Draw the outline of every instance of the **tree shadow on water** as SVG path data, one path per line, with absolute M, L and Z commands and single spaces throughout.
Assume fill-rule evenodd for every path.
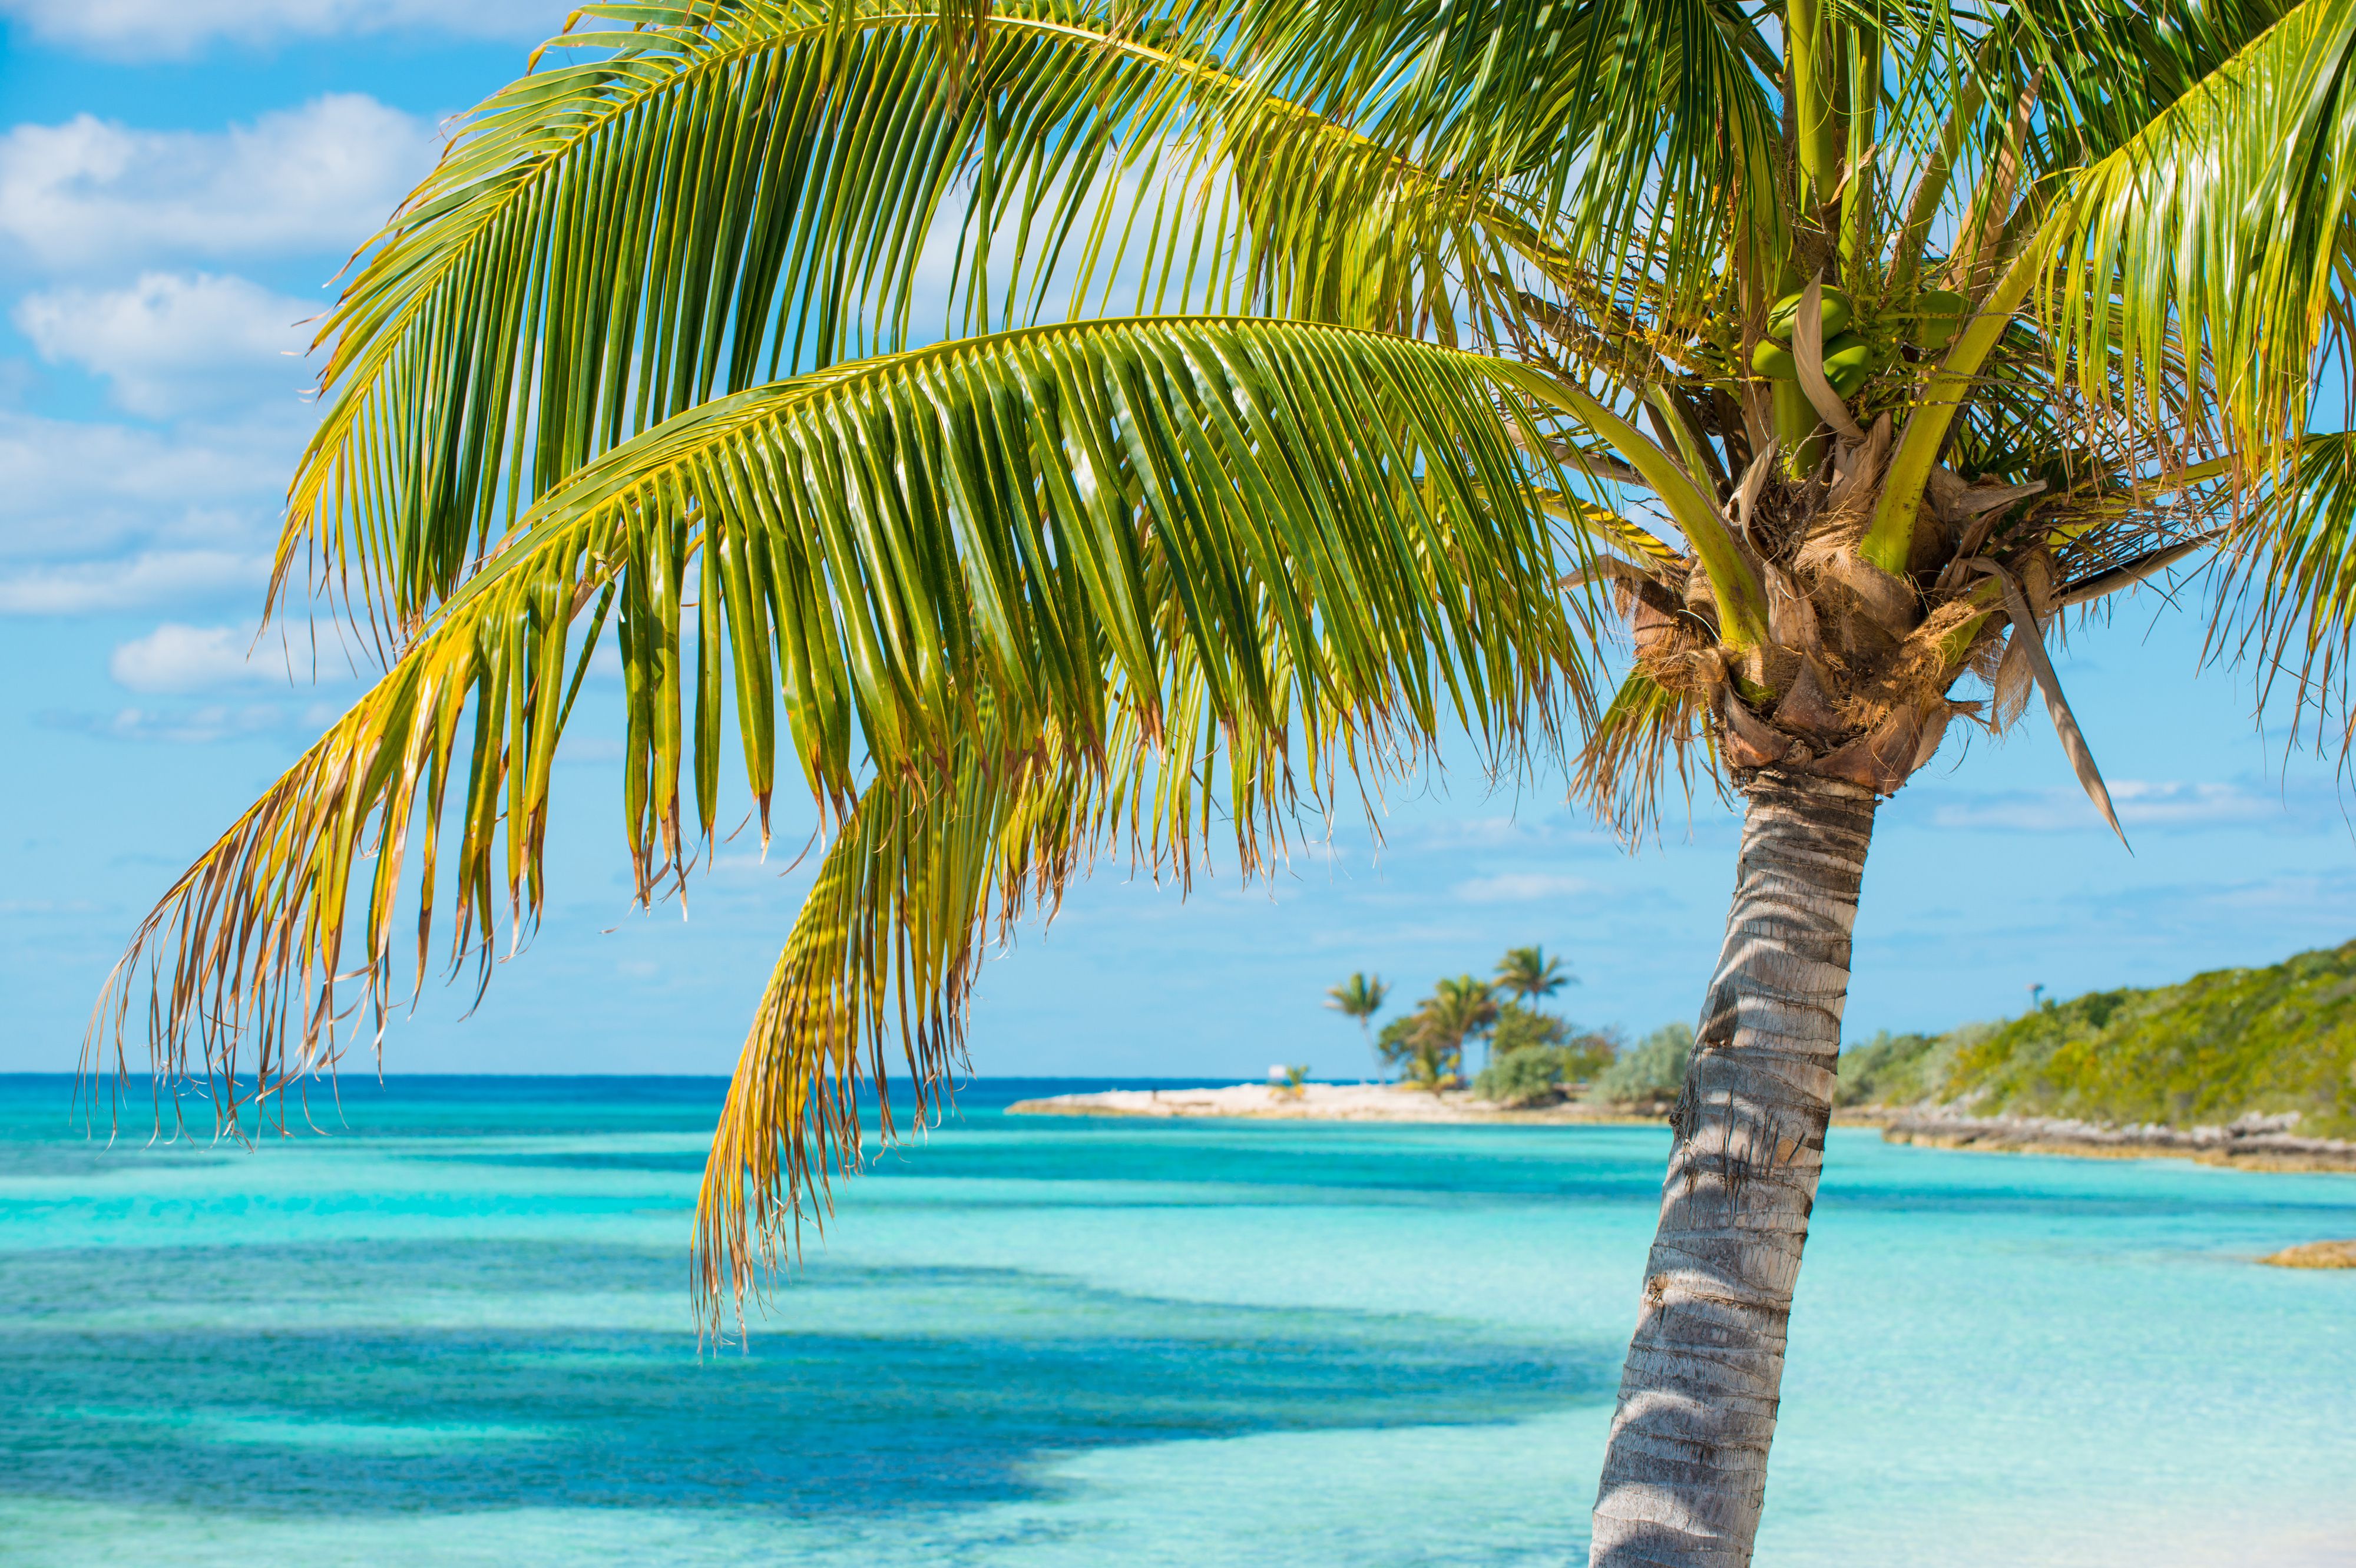
M 1617 1348 L 1556 1346 L 1432 1317 L 1194 1303 L 1136 1296 L 1010 1270 L 812 1267 L 782 1292 L 747 1346 L 699 1354 L 691 1334 L 593 1326 L 466 1326 L 467 1313 L 497 1322 L 498 1302 L 578 1301 L 577 1322 L 610 1321 L 652 1291 L 684 1304 L 678 1257 L 591 1245 L 466 1245 L 59 1251 L 17 1257 L 0 1288 L 0 1496 L 124 1504 L 178 1504 L 262 1514 L 444 1511 L 482 1508 L 776 1506 L 802 1514 L 985 1504 L 1036 1492 L 1041 1459 L 1093 1447 L 1277 1432 L 1505 1421 L 1607 1395 Z M 383 1302 L 382 1321 L 355 1322 L 355 1304 Z

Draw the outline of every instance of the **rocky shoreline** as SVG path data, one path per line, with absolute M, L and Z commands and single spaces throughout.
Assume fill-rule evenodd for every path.
M 2241 1170 L 2356 1174 L 2356 1142 L 2297 1136 L 2290 1117 L 2245 1118 L 2228 1125 L 2182 1129 L 2156 1124 L 2123 1127 L 2056 1118 L 1980 1117 L 1936 1106 L 1844 1107 L 1833 1117 L 1837 1125 L 1879 1128 L 1887 1142 L 1933 1148 L 2106 1158 L 2181 1157 Z M 1170 1090 L 1068 1094 L 1016 1102 L 1007 1108 L 1009 1114 L 1162 1118 L 1229 1118 L 1436 1124 L 1655 1125 L 1666 1121 L 1668 1106 L 1600 1108 L 1575 1101 L 1537 1108 L 1507 1108 L 1458 1089 L 1439 1093 L 1402 1085 L 1370 1082 L 1355 1084 L 1312 1083 L 1292 1090 L 1258 1083 Z
M 2356 1142 L 2296 1136 L 2294 1117 L 2246 1117 L 2228 1125 L 2179 1128 L 2158 1124 L 2120 1127 L 2065 1119 L 2026 1117 L 1977 1117 L 1944 1108 L 1914 1106 L 1844 1112 L 1841 1120 L 1879 1123 L 1888 1142 L 1935 1148 L 2115 1158 L 2179 1157 L 2250 1171 L 2356 1173 Z

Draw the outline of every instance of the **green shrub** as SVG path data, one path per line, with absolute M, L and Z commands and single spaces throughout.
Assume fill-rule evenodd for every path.
M 1838 1059 L 1838 1080 L 1835 1100 L 1836 1106 L 1912 1104 L 1936 1097 L 1944 1086 L 1948 1069 L 1966 1036 L 1984 1030 L 1984 1026 L 1967 1026 L 1944 1036 L 1880 1032 L 1865 1043 L 1843 1051 Z
M 1637 1105 L 1674 1101 L 1681 1088 L 1693 1040 L 1692 1028 L 1679 1022 L 1657 1028 L 1597 1075 L 1587 1097 L 1592 1102 L 1613 1105 Z
M 1558 1046 L 1532 1046 L 1493 1058 L 1476 1077 L 1472 1086 L 1475 1095 L 1510 1109 L 1548 1104 L 1560 1098 L 1575 1052 Z
M 1534 1048 L 1558 1047 L 1569 1040 L 1570 1026 L 1560 1017 L 1528 1007 L 1517 1002 L 1509 1002 L 1500 1008 L 1490 1035 L 1489 1047 L 1492 1058 L 1515 1054 Z

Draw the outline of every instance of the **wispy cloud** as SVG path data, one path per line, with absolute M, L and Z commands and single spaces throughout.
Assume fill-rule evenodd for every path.
M 284 413 L 219 423 L 185 422 L 165 432 L 125 424 L 61 420 L 0 412 L 0 615 L 73 616 L 164 607 L 195 611 L 233 598 L 248 608 L 268 576 L 278 497 L 300 446 L 306 413 L 290 401 Z
M 342 682 L 354 675 L 353 664 L 334 643 L 333 633 L 316 647 L 298 625 L 273 627 L 257 638 L 254 627 L 194 626 L 167 621 L 142 637 L 117 645 L 109 660 L 109 671 L 117 683 L 140 693 L 184 693 L 239 685 L 298 686 Z
M 1455 897 L 1465 902 L 1484 904 L 1524 903 L 1557 898 L 1569 898 L 1596 892 L 1599 885 L 1589 879 L 1565 874 L 1515 871 L 1472 878 L 1457 883 L 1451 890 Z
M 124 707 L 108 714 L 52 711 L 37 714 L 36 722 L 47 728 L 131 742 L 198 745 L 321 729 L 337 715 L 333 704 L 257 703 L 241 704 L 214 703 L 177 708 Z
M 126 541 L 135 530 L 116 530 L 109 513 L 131 508 L 144 521 L 135 532 L 149 532 L 158 516 L 194 516 L 205 526 L 205 514 L 258 496 L 274 499 L 302 443 L 303 410 L 290 410 L 291 419 L 183 426 L 168 433 L 117 424 L 0 413 L 0 554 L 56 555 L 69 546 L 78 552 Z M 37 539 L 8 522 L 53 522 L 59 539 Z
M 269 556 L 219 550 L 171 551 L 142 552 L 116 561 L 37 564 L 0 572 L 0 615 L 54 616 L 112 612 L 237 593 L 251 594 L 268 582 Z
M 139 130 L 86 114 L 57 125 L 19 124 L 0 136 L 0 252 L 50 268 L 136 264 L 143 259 L 262 255 L 316 251 L 348 252 L 368 239 L 396 203 L 432 166 L 440 140 L 430 125 L 364 94 L 338 92 L 216 133 Z M 102 4 L 70 7 L 77 14 L 102 14 L 123 8 Z
M 1488 815 L 1477 817 L 1444 818 L 1424 824 L 1416 837 L 1420 847 L 1435 848 L 1463 847 L 1490 849 L 1530 844 L 1554 838 L 1546 822 L 1513 815 Z
M 2275 789 L 2235 782 L 2126 779 L 2110 781 L 2109 788 L 2122 824 L 2131 830 L 2189 831 L 2232 827 L 2314 828 L 2340 819 L 2337 805 L 2321 792 L 2308 788 L 2288 796 Z M 2040 790 L 1938 793 L 1931 813 L 1932 825 L 1943 829 L 2045 832 L 2108 832 L 2090 801 L 2074 789 L 2057 788 Z

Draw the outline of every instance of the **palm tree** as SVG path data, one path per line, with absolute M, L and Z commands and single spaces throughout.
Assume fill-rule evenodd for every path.
M 1328 989 L 1325 1005 L 1358 1022 L 1370 1049 L 1372 1046 L 1371 1019 L 1382 1007 L 1387 993 L 1387 988 L 1377 974 L 1371 976 L 1362 972 L 1355 972 L 1344 983 Z
M 1497 968 L 1497 987 L 1520 1003 L 1528 1003 L 1547 998 L 1567 985 L 1578 983 L 1558 958 L 1548 957 L 1538 945 L 1508 950 Z
M 977 0 L 911 9 L 862 0 L 588 5 L 543 69 L 485 102 L 359 263 L 325 328 L 324 416 L 294 477 L 273 596 L 338 596 L 386 654 L 384 677 L 168 890 L 110 983 L 92 1040 L 118 1069 L 134 1016 L 164 1074 L 202 1071 L 230 1124 L 386 1018 L 401 950 L 479 965 L 536 920 L 557 744 L 608 634 L 623 671 L 622 818 L 642 900 L 684 886 L 737 768 L 766 829 L 779 771 L 818 804 L 829 847 L 753 1022 L 706 1170 L 696 1242 L 713 1325 L 860 1150 L 858 1095 L 904 1058 L 920 1117 L 963 1047 L 965 1004 L 984 940 L 1110 853 L 1186 884 L 1215 828 L 1256 868 L 1305 808 L 1382 791 L 1460 729 L 1502 770 L 1568 756 L 1579 795 L 1635 833 L 1670 783 L 1712 772 L 1747 808 L 1727 943 L 1705 997 L 1594 1521 L 1598 1563 L 1744 1562 L 1760 1515 L 1794 1280 L 1816 1188 L 1860 875 L 1876 814 L 1959 720 L 2000 731 L 2040 693 L 2090 795 L 2110 808 L 2044 646 L 2063 614 L 2178 565 L 2211 568 L 2221 636 L 2309 701 L 2333 697 L 2356 598 L 2356 473 L 2345 432 L 2317 434 L 2313 371 L 2349 349 L 2356 0 L 1723 5 L 1713 0 L 1477 0 L 1340 7 L 1285 0 Z
M 1416 1041 L 1432 1066 L 1428 1079 L 1435 1090 L 1444 1085 L 1449 1077 L 1464 1075 L 1464 1052 L 1468 1042 L 1482 1036 L 1495 1021 L 1499 1013 L 1491 985 L 1468 974 L 1436 982 L 1434 994 L 1419 1006 Z

